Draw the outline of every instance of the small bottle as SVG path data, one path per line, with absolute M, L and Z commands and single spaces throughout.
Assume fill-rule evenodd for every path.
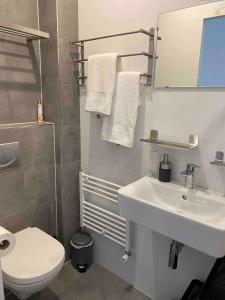
M 164 182 L 170 182 L 171 176 L 171 164 L 168 159 L 168 154 L 164 154 L 163 159 L 160 163 L 159 170 L 159 181 Z
M 43 106 L 41 102 L 42 101 L 39 101 L 37 109 L 37 116 L 38 122 L 43 122 L 44 121 L 43 114 Z

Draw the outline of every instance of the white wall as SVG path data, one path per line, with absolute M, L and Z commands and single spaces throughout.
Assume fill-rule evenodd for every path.
M 142 104 L 139 113 L 136 131 L 135 146 L 131 150 L 105 142 L 100 139 L 101 121 L 94 116 L 90 116 L 83 111 L 84 98 L 81 96 L 82 128 L 82 168 L 94 175 L 122 184 L 126 184 L 147 173 L 150 167 L 150 146 L 139 143 L 139 138 L 148 135 L 151 128 L 158 129 L 162 135 L 184 140 L 188 140 L 188 135 L 192 133 L 200 134 L 200 147 L 198 151 L 188 152 L 170 151 L 173 168 L 173 178 L 181 180 L 180 173 L 188 162 L 194 162 L 201 165 L 201 169 L 196 172 L 197 184 L 224 192 L 225 172 L 209 165 L 209 162 L 213 157 L 216 150 L 225 150 L 225 104 L 224 91 L 170 90 L 152 91 L 146 89 L 146 95 L 142 97 Z M 102 237 L 96 236 L 95 249 L 96 247 L 95 259 L 104 266 L 128 281 L 146 294 L 157 300 L 168 300 L 181 296 L 189 282 L 195 277 L 201 279 L 205 278 L 214 260 L 207 256 L 186 246 L 180 256 L 178 271 L 172 271 L 167 268 L 170 240 L 139 226 L 134 226 L 133 238 L 135 251 L 128 263 L 124 266 L 120 261 L 123 252 L 121 248 Z M 79 0 L 79 38 L 86 38 L 119 32 L 123 32 L 143 28 L 156 27 L 158 15 L 161 12 L 203 3 L 199 0 L 156 0 Z M 86 55 L 114 51 L 121 53 L 148 51 L 148 39 L 144 36 L 124 37 L 104 40 L 88 43 L 86 48 Z M 146 58 L 137 57 L 124 60 L 124 69 L 146 71 L 147 63 Z

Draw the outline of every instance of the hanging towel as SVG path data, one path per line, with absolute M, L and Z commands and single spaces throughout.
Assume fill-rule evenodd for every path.
M 115 90 L 113 102 L 112 115 L 109 117 L 104 117 L 102 127 L 102 139 L 110 142 L 125 146 L 131 148 L 133 147 L 134 133 L 137 117 L 138 107 L 140 104 L 140 72 L 119 72 L 118 75 Z
M 87 88 L 86 111 L 93 112 L 104 115 L 110 115 L 112 106 L 112 99 L 114 91 L 115 85 L 117 65 L 117 61 L 118 55 L 117 53 L 107 53 L 105 54 L 95 55 L 88 57 L 88 71 Z

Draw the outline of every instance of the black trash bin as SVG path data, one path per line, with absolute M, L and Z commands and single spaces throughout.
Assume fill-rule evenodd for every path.
M 72 266 L 80 272 L 82 273 L 87 271 L 88 267 L 89 268 L 93 261 L 93 239 L 91 235 L 86 232 L 80 232 L 75 234 L 71 241 L 72 255 Z

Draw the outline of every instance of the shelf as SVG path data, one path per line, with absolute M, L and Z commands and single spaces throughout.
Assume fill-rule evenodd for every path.
M 11 24 L 7 22 L 3 21 L 0 21 L 0 32 L 3 33 L 21 37 L 26 38 L 26 39 L 32 41 L 30 40 L 46 39 L 50 38 L 50 34 L 45 32 L 41 31 L 31 28 L 20 25 L 15 24 Z
M 225 162 L 223 161 L 216 161 L 216 160 L 209 163 L 212 165 L 218 166 L 225 167 Z
M 191 150 L 197 148 L 199 144 L 199 139 L 197 135 L 190 135 L 189 138 L 189 142 L 187 143 L 181 143 L 172 141 L 162 140 L 158 139 L 158 131 L 156 130 L 151 130 L 150 137 L 149 139 L 141 139 L 142 142 L 146 142 L 148 143 L 155 144 L 162 147 L 175 149 L 184 150 Z

